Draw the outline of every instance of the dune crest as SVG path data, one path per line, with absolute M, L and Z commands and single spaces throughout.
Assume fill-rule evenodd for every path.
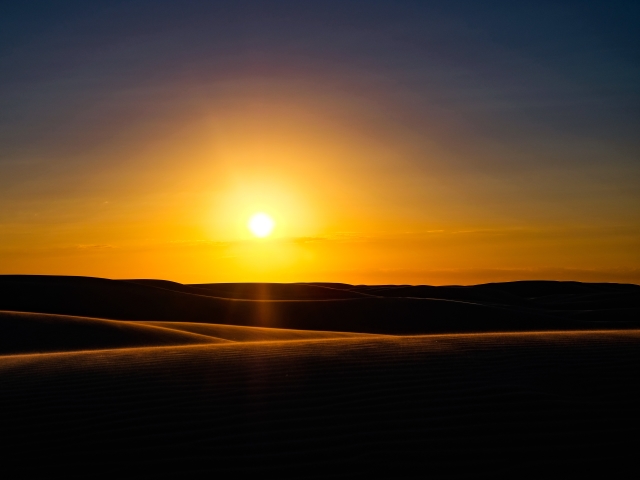
M 48 314 L 0 311 L 0 355 L 32 353 L 59 352 L 78 350 L 110 349 L 157 346 L 223 343 L 227 341 L 185 331 L 168 329 L 142 323 Z
M 237 342 L 312 340 L 347 338 L 376 337 L 380 335 L 356 333 L 323 331 L 313 330 L 298 330 L 275 328 L 267 328 L 201 323 L 180 322 L 140 322 L 140 323 L 182 331 L 190 332 L 214 337 L 214 338 Z

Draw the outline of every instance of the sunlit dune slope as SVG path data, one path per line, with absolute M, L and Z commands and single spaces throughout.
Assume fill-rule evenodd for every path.
M 281 342 L 241 343 L 128 349 L 56 354 L 5 356 L 0 358 L 0 422 L 5 440 L 3 468 L 19 467 L 22 475 L 63 473 L 68 477 L 94 473 L 131 476 L 277 474 L 308 478 L 355 477 L 373 474 L 390 478 L 415 474 L 453 478 L 482 474 L 555 476 L 598 473 L 618 476 L 634 466 L 639 425 L 637 380 L 640 376 L 640 330 L 621 332 L 569 332 L 355 338 Z
M 303 340 L 318 339 L 347 338 L 370 337 L 378 335 L 358 333 L 338 332 L 334 332 L 314 330 L 298 330 L 275 328 L 269 328 L 238 326 L 202 323 L 182 322 L 139 322 L 139 323 L 152 325 L 160 327 L 204 335 L 208 335 L 216 338 L 239 342 L 274 341 Z
M 0 355 L 24 353 L 54 352 L 80 350 L 127 348 L 149 346 L 186 345 L 208 343 L 221 343 L 227 341 L 182 330 L 175 330 L 137 323 L 81 317 L 0 311 Z
M 242 342 L 299 340 L 342 338 L 353 338 L 372 335 L 353 333 L 278 329 L 183 322 L 148 322 L 109 320 L 94 318 L 47 314 L 0 311 L 0 355 L 100 350 L 104 349 L 225 343 Z
M 389 334 L 457 333 L 468 332 L 585 329 L 600 328 L 625 328 L 640 327 L 640 315 L 636 318 L 628 314 L 620 318 L 615 315 L 616 309 L 610 309 L 591 321 L 589 317 L 582 320 L 575 316 L 576 311 L 540 306 L 524 296 L 520 304 L 497 303 L 492 300 L 451 300 L 447 299 L 368 296 L 355 298 L 324 300 L 244 300 L 219 298 L 179 291 L 183 287 L 188 290 L 195 287 L 187 286 L 167 288 L 137 283 L 84 277 L 22 276 L 0 276 L 0 309 L 72 315 L 125 320 L 177 321 L 294 329 Z M 637 299 L 636 289 L 627 294 Z

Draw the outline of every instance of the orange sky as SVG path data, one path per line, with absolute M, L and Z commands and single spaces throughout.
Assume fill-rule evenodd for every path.
M 2 273 L 78 274 L 111 277 L 155 277 L 187 282 L 242 281 L 339 281 L 353 283 L 469 283 L 527 278 L 639 281 L 640 230 L 629 221 L 633 214 L 607 205 L 606 198 L 571 193 L 573 172 L 500 172 L 500 178 L 480 167 L 460 169 L 462 153 L 446 149 L 427 138 L 402 131 L 390 118 L 356 102 L 303 92 L 297 95 L 249 90 L 236 94 L 239 99 L 196 111 L 192 118 L 163 119 L 138 131 L 119 133 L 108 146 L 81 152 L 73 169 L 57 172 L 54 167 L 41 176 L 36 173 L 5 201 L 0 257 Z M 278 226 L 267 239 L 254 239 L 245 226 L 250 215 L 261 210 L 273 216 Z M 545 182 L 543 195 L 535 180 Z
M 562 279 L 640 283 L 640 169 L 637 162 L 637 137 L 625 130 L 625 91 L 608 100 L 594 100 L 603 80 L 582 75 L 583 64 L 572 70 L 531 57 L 533 50 L 508 48 L 452 22 L 430 46 L 419 47 L 379 28 L 354 30 L 340 37 L 336 28 L 309 24 L 314 34 L 296 41 L 273 34 L 275 27 L 261 17 L 256 40 L 243 30 L 229 33 L 228 45 L 217 36 L 210 45 L 227 45 L 221 50 L 192 53 L 214 29 L 169 30 L 157 35 L 121 37 L 69 52 L 60 49 L 60 58 L 74 60 L 32 78 L 25 74 L 6 86 L 0 133 L 0 274 L 57 274 L 128 278 L 152 277 L 187 282 L 246 281 L 463 284 L 520 279 Z M 256 240 L 245 227 L 254 212 L 267 212 L 278 224 L 270 237 Z M 27 42 L 15 57 L 24 63 L 45 45 L 45 36 Z M 423 24 L 402 16 L 405 35 L 423 35 Z M 622 79 L 625 65 L 622 59 L 608 71 Z M 438 51 L 442 40 L 459 42 Z

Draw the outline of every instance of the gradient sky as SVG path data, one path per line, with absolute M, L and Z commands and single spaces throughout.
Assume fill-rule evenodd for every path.
M 112 1 L 6 2 L 0 7 L 0 273 L 74 274 L 116 278 L 153 277 L 188 282 L 243 281 L 334 281 L 354 283 L 406 283 L 463 284 L 532 278 L 640 282 L 640 6 L 639 2 L 352 1 Z M 267 212 L 278 222 L 272 238 L 252 239 L 244 224 L 255 211 Z

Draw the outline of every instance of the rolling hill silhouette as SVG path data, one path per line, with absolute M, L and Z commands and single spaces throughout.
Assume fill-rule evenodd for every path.
M 345 289 L 303 284 L 279 285 L 264 289 L 264 284 L 242 284 L 235 288 L 224 283 L 220 288 L 187 285 L 157 281 L 122 281 L 80 277 L 18 276 L 0 276 L 0 310 L 46 313 L 126 320 L 180 321 L 307 330 L 321 330 L 384 334 L 411 334 L 584 329 L 640 327 L 640 320 L 634 320 L 632 314 L 640 310 L 640 288 L 632 285 L 595 285 L 589 295 L 578 289 L 581 284 L 568 286 L 561 282 L 527 282 L 523 285 L 503 284 L 480 285 L 475 287 L 352 287 L 363 292 L 346 292 L 350 297 L 345 298 Z M 606 312 L 594 318 L 579 316 L 595 307 Z M 620 312 L 616 298 L 631 312 Z M 529 285 L 535 296 L 521 294 Z M 265 298 L 265 293 L 274 292 L 275 299 Z M 225 291 L 228 297 L 220 297 Z
M 622 475 L 634 468 L 640 422 L 636 381 L 640 374 L 640 286 L 562 282 L 513 282 L 462 287 L 400 286 L 355 286 L 343 284 L 222 284 L 188 285 L 158 280 L 112 280 L 84 277 L 0 276 L 0 423 L 5 440 L 2 455 L 4 470 L 26 476 L 64 474 L 66 478 L 98 475 L 123 477 L 272 475 L 309 478 L 408 477 L 531 476 Z

